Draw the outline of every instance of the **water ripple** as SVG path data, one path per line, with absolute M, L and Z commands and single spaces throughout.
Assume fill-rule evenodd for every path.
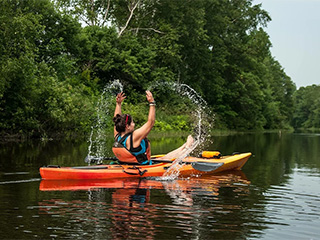
M 311 185 L 316 183 L 315 178 L 303 171 L 298 170 L 285 177 L 287 182 L 283 184 L 273 185 L 265 190 L 253 184 L 242 174 L 229 174 L 196 179 L 179 179 L 175 181 L 136 180 L 101 182 L 88 182 L 74 181 L 66 182 L 42 181 L 40 185 L 39 200 L 26 206 L 18 204 L 1 212 L 5 217 L 14 219 L 11 223 L 28 238 L 47 238 L 72 239 L 76 238 L 101 239 L 107 238 L 112 239 L 207 239 L 217 238 L 230 239 L 250 239 L 254 238 L 265 239 L 316 239 L 320 218 L 319 205 L 320 207 L 319 191 Z M 3 205 L 10 206 L 9 194 L 3 201 Z M 26 180 L 5 182 L 4 184 L 25 182 Z M 37 229 L 41 224 L 44 235 Z M 39 179 L 31 179 L 26 182 L 35 181 Z M 34 224 L 29 224 L 30 219 Z M 1 224 L 6 224 L 4 219 Z
M 263 194 L 265 203 L 265 213 L 269 222 L 270 229 L 265 231 L 264 236 L 267 239 L 309 239 L 318 238 L 317 234 L 311 234 L 319 231 L 317 230 L 320 219 L 320 214 L 319 210 L 320 206 L 319 191 L 315 185 L 316 183 L 318 186 L 319 177 L 314 177 L 314 175 L 310 175 L 310 170 L 302 169 L 294 169 L 293 173 L 288 176 L 288 181 L 285 186 L 272 186 Z
M 10 181 L 6 181 L 0 182 L 0 185 L 11 184 L 25 183 L 32 182 L 36 182 L 42 180 L 39 178 L 33 178 L 33 179 L 17 180 Z

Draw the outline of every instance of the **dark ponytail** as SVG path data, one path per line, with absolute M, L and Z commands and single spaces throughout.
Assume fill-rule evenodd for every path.
M 123 115 L 117 114 L 113 119 L 114 125 L 115 123 L 116 131 L 120 133 L 125 132 L 126 126 L 126 125 L 130 125 L 132 121 L 132 117 L 128 114 L 121 114 Z

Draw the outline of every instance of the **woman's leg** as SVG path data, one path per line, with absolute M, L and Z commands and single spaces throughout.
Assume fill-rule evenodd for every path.
M 187 139 L 187 142 L 185 143 L 180 147 L 170 152 L 164 156 L 159 159 L 171 159 L 176 158 L 180 156 L 185 153 L 186 153 L 187 149 L 188 151 L 192 145 L 193 145 L 194 141 L 193 137 L 190 134 Z

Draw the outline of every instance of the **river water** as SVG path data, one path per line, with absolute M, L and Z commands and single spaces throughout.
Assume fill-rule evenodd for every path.
M 9 142 L 0 144 L 0 239 L 320 239 L 320 134 L 312 133 L 247 133 L 224 136 L 213 136 L 211 140 L 202 147 L 208 150 L 219 150 L 225 155 L 235 152 L 253 152 L 252 156 L 241 171 L 223 173 L 219 175 L 171 181 L 161 181 L 149 179 L 119 180 L 96 182 L 77 182 L 67 181 L 61 185 L 60 189 L 52 190 L 49 183 L 40 179 L 39 167 L 51 164 L 66 166 L 85 165 L 84 159 L 87 154 L 88 144 L 85 140 L 71 141 L 54 141 Z M 185 137 L 158 136 L 151 138 L 153 154 L 165 153 L 177 147 L 184 142 Z M 111 137 L 107 144 L 112 144 Z

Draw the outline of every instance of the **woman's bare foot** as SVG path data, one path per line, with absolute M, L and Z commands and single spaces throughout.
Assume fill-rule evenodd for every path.
M 186 146 L 186 148 L 190 148 L 193 144 L 194 143 L 194 139 L 190 134 L 187 139 Z

